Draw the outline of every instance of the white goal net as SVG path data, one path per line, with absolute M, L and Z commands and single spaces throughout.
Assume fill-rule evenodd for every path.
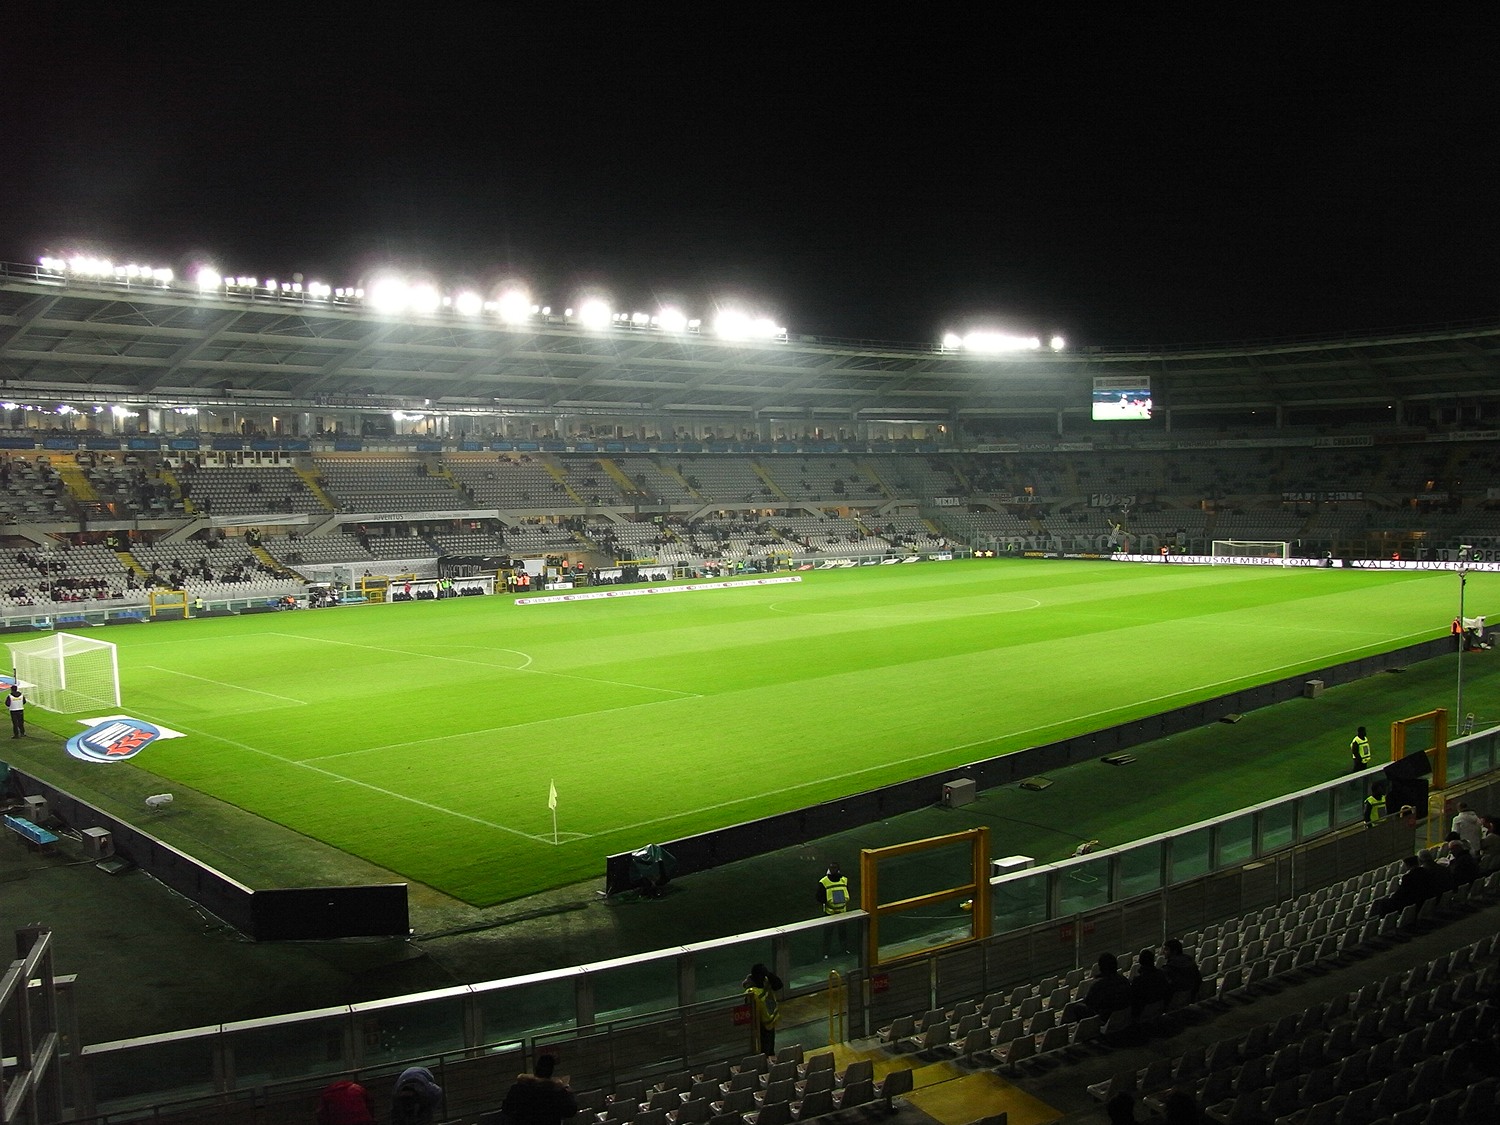
M 1289 541 L 1264 541 L 1220 540 L 1212 540 L 1211 565 L 1252 562 L 1257 563 L 1285 563 L 1289 557 Z
M 63 632 L 45 638 L 8 644 L 14 674 L 30 702 L 48 711 L 70 713 L 101 707 L 117 708 L 121 705 L 116 644 Z

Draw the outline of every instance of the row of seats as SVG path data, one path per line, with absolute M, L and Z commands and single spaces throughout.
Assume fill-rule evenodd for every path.
M 737 1063 L 721 1061 L 696 1072 L 679 1071 L 648 1087 L 644 1079 L 621 1083 L 611 1090 L 581 1091 L 577 1096 L 583 1125 L 789 1125 L 880 1100 L 892 1107 L 895 1098 L 912 1091 L 912 1072 L 908 1069 L 893 1070 L 877 1083 L 871 1059 L 853 1061 L 839 1073 L 832 1052 L 823 1052 L 804 1059 L 801 1046 L 786 1047 L 773 1058 L 754 1053 Z M 479 1122 L 489 1125 L 494 1115 L 482 1115 Z

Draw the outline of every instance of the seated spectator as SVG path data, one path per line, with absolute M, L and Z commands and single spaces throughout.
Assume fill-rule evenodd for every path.
M 1425 849 L 1418 854 L 1419 865 L 1426 872 L 1431 890 L 1428 897 L 1435 897 L 1439 894 L 1452 890 L 1456 884 L 1452 873 L 1444 866 L 1438 863 L 1438 852 L 1433 849 Z
M 1112 953 L 1106 952 L 1099 956 L 1096 968 L 1096 977 L 1081 1000 L 1069 1004 L 1064 1015 L 1065 1022 L 1074 1022 L 1089 1015 L 1106 1017 L 1115 1011 L 1132 1006 L 1131 985 L 1119 971 L 1117 958 Z
M 424 1067 L 409 1067 L 400 1074 L 395 1085 L 392 1100 L 392 1125 L 425 1125 L 438 1120 L 443 1097 L 443 1088 L 436 1083 L 430 1070 Z
M 1185 952 L 1181 941 L 1177 939 L 1168 939 L 1163 946 L 1164 957 L 1161 966 L 1172 986 L 1174 992 L 1188 992 L 1191 999 L 1196 999 L 1201 988 L 1203 980 L 1201 969 L 1193 957 Z
M 564 1080 L 554 1078 L 556 1058 L 548 1053 L 538 1057 L 533 1074 L 520 1074 L 505 1098 L 501 1108 L 505 1121 L 514 1125 L 556 1125 L 578 1113 L 577 1101 Z
M 350 1080 L 341 1080 L 329 1084 L 320 1093 L 316 1111 L 317 1125 L 376 1125 L 372 1100 L 367 1090 L 357 1082 Z
M 1377 916 L 1401 911 L 1407 906 L 1420 904 L 1437 893 L 1433 876 L 1428 873 L 1415 855 L 1403 856 L 1404 869 L 1395 892 L 1374 904 Z
M 1445 854 L 1437 861 L 1446 867 L 1456 887 L 1473 882 L 1479 875 L 1478 861 L 1459 834 L 1455 832 L 1450 834 L 1442 850 Z
M 1484 830 L 1478 859 L 1480 875 L 1488 875 L 1500 869 L 1500 834 L 1496 830 L 1496 824 L 1493 818 L 1487 817 L 1483 819 Z
M 1156 965 L 1156 955 L 1152 948 L 1140 950 L 1129 980 L 1132 1013 L 1137 1017 L 1148 1007 L 1158 1002 L 1165 1004 L 1172 994 L 1173 988 L 1165 972 Z

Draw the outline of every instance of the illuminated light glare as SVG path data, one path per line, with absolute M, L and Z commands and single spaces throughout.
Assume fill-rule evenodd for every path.
M 631 315 L 631 323 L 638 327 L 645 327 L 649 325 L 650 321 L 649 315 L 643 312 L 636 312 Z
M 583 302 L 578 308 L 578 320 L 584 327 L 594 329 L 601 329 L 608 326 L 612 317 L 612 312 L 605 301 L 597 299 L 590 299 Z
M 191 416 L 196 416 L 199 412 L 199 408 L 192 406 L 183 406 L 173 408 L 173 412 L 180 415 Z
M 218 272 L 207 266 L 198 268 L 195 274 L 195 282 L 200 291 L 206 292 L 218 289 L 225 281 Z
M 777 326 L 774 321 L 767 317 L 756 317 L 738 310 L 724 310 L 716 317 L 714 328 L 715 334 L 724 339 L 734 340 L 753 339 L 770 339 L 784 334 L 785 329 Z
M 531 316 L 532 303 L 529 294 L 519 289 L 511 289 L 503 292 L 496 302 L 497 315 L 502 322 L 508 324 L 522 324 Z
M 688 319 L 681 311 L 675 308 L 670 307 L 661 309 L 655 321 L 662 330 L 671 333 L 682 333 L 688 328 Z
M 4 402 L 0 404 L 0 410 L 12 411 L 20 408 L 19 404 L 12 402 Z
M 377 280 L 371 287 L 369 293 L 370 304 L 376 311 L 388 314 L 398 313 L 407 307 L 410 299 L 408 286 L 401 279 L 392 277 Z
M 944 335 L 942 341 L 942 346 L 948 350 L 960 350 L 964 347 L 964 342 L 962 337 L 955 333 L 949 332 Z
M 453 305 L 456 311 L 462 316 L 477 316 L 483 311 L 483 301 L 479 294 L 472 291 L 465 291 L 460 293 L 454 298 Z
M 54 413 L 64 416 L 69 415 L 76 415 L 80 413 L 77 409 L 67 404 L 59 404 Z
M 435 312 L 440 304 L 440 296 L 438 292 L 433 286 L 426 284 L 419 284 L 412 287 L 409 292 L 409 302 L 412 309 L 417 312 L 429 314 Z
M 394 421 L 420 421 L 426 416 L 421 413 L 411 413 L 399 411 L 393 411 L 391 416 Z
M 1064 350 L 1066 343 L 1065 339 L 1060 335 L 1054 335 L 1049 342 L 1049 346 L 1052 351 L 1056 352 Z
M 1029 337 L 996 331 L 982 331 L 970 331 L 963 338 L 963 345 L 966 350 L 980 353 L 995 354 L 1027 350 L 1036 350 L 1041 346 L 1039 338 L 1034 336 Z
M 116 405 L 111 407 L 110 411 L 113 416 L 117 418 L 128 418 L 139 417 L 139 413 L 123 406 Z

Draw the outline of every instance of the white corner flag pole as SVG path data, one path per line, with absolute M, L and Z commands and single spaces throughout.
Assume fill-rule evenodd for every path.
M 549 791 L 548 804 L 551 811 L 554 842 L 555 846 L 558 841 L 557 818 L 556 814 L 557 804 L 557 791 L 555 785 L 555 781 L 549 781 Z

